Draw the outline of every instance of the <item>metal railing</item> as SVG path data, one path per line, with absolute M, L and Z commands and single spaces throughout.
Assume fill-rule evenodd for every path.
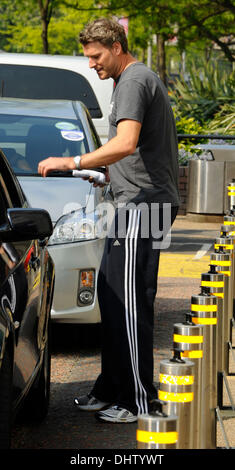
M 195 134 L 197 135 L 191 134 L 178 134 L 178 138 L 179 140 L 188 139 L 197 139 L 199 140 L 203 139 L 222 140 L 235 140 L 235 134 L 234 136 L 230 135 L 224 135 L 206 134 Z

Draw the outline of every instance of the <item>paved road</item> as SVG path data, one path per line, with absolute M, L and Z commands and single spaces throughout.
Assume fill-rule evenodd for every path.
M 97 423 L 91 413 L 79 412 L 73 407 L 73 399 L 77 394 L 88 392 L 100 369 L 100 353 L 99 330 L 94 328 L 55 325 L 53 335 L 51 402 L 48 416 L 44 423 L 38 426 L 27 424 L 23 426 L 16 423 L 13 432 L 13 449 L 136 449 L 136 423 L 126 425 Z M 155 304 L 154 356 L 155 362 L 155 378 L 157 383 L 158 379 L 160 360 L 171 357 L 173 324 L 184 320 L 186 312 L 189 311 L 191 295 L 198 294 L 200 283 L 200 274 L 208 270 L 210 252 L 213 248 L 213 243 L 219 232 L 219 224 L 209 224 L 192 222 L 183 217 L 178 217 L 171 234 L 172 239 L 169 248 L 162 253 L 159 275 L 158 293 Z M 223 436 L 219 428 L 218 433 L 218 447 L 224 447 Z

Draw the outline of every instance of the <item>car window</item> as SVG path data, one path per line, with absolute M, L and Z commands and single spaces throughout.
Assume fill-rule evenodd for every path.
M 37 99 L 61 99 L 82 101 L 90 111 L 92 118 L 102 118 L 102 113 L 94 92 L 86 78 L 78 73 L 69 70 L 47 67 L 19 65 L 5 64 L 0 64 L 1 90 L 1 97 L 7 97 Z
M 0 115 L 0 147 L 6 156 L 12 168 L 17 175 L 26 174 L 38 174 L 38 162 L 50 156 L 67 157 L 77 155 L 81 155 L 89 151 L 88 144 L 82 124 L 79 120 L 58 119 L 47 117 L 41 117 L 18 115 Z

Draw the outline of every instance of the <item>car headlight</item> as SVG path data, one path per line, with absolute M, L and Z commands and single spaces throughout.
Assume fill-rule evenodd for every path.
M 84 209 L 80 209 L 71 212 L 71 213 L 63 215 L 57 222 L 54 228 L 53 233 L 49 240 L 49 245 L 62 244 L 88 240 L 93 240 L 99 237 L 99 226 L 98 222 L 99 216 L 94 212 L 87 214 Z

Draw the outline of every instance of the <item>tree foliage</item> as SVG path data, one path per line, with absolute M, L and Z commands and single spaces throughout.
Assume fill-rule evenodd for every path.
M 84 11 L 66 7 L 65 3 L 61 0 L 10 0 L 2 0 L 0 8 L 1 23 L 0 30 L 0 47 L 4 50 L 12 52 L 19 52 L 71 54 L 79 50 L 77 39 L 79 31 L 92 15 L 88 13 L 89 6 L 93 6 L 93 0 L 80 0 L 80 4 Z
M 177 8 L 182 9 L 182 14 L 177 18 L 179 43 L 183 49 L 187 43 L 204 40 L 214 44 L 222 51 L 229 61 L 235 61 L 235 56 L 233 46 L 235 46 L 235 4 L 234 0 L 199 0 L 188 0 L 186 3 L 185 0 L 179 0 L 177 3 Z
M 189 44 L 202 43 L 207 49 L 212 44 L 222 51 L 228 61 L 233 62 L 235 59 L 232 47 L 235 42 L 234 20 L 235 12 L 235 0 L 177 0 L 144 0 L 98 0 L 48 0 L 1 0 L 0 9 L 1 24 L 0 29 L 0 47 L 5 50 L 12 51 L 59 53 L 70 54 L 78 50 L 77 34 L 86 22 L 101 15 L 103 16 L 114 15 L 119 18 L 124 16 L 129 18 L 129 42 L 133 51 L 141 51 L 143 56 L 148 44 L 155 34 L 164 46 L 167 41 L 177 35 L 178 41 L 178 47 L 182 52 Z M 163 60 L 162 67 L 166 67 Z M 160 52 L 164 54 L 164 49 Z

